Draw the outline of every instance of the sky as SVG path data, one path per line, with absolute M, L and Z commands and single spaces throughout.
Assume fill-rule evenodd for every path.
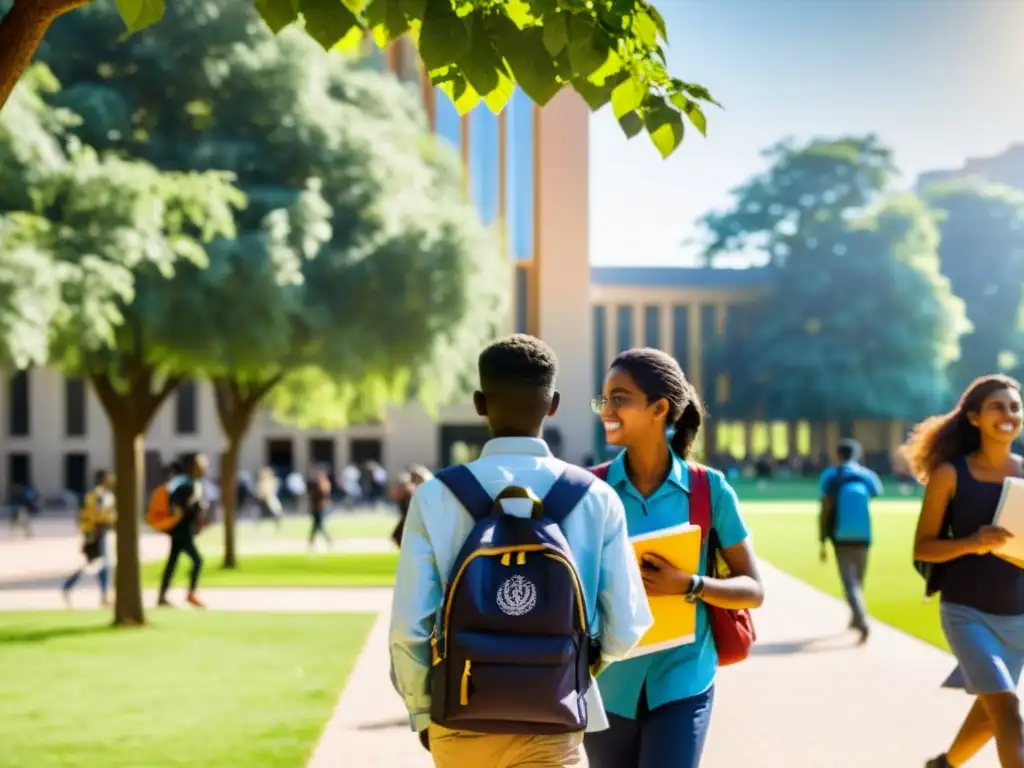
M 997 154 L 1024 137 L 1024 0 L 653 0 L 667 21 L 669 71 L 680 79 L 705 85 L 726 109 L 708 108 L 708 138 L 691 129 L 677 153 L 664 161 L 644 133 L 627 141 L 608 107 L 591 117 L 590 162 L 590 260 L 597 265 L 675 265 L 693 263 L 699 250 L 697 220 L 707 211 L 729 205 L 729 191 L 765 167 L 759 151 L 786 137 L 805 138 L 874 132 L 894 150 L 903 185 L 910 186 L 921 171 L 960 167 L 966 158 Z

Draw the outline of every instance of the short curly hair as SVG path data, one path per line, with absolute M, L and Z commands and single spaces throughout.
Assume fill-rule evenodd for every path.
M 557 359 L 552 349 L 542 340 L 526 334 L 515 334 L 494 342 L 482 351 L 478 359 L 478 369 L 481 386 L 485 389 L 499 387 L 534 387 L 540 389 L 553 389 L 557 372 Z

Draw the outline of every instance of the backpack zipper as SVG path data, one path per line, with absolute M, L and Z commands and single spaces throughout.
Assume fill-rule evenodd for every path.
M 565 556 L 551 551 L 549 546 L 541 544 L 506 547 L 482 548 L 472 553 L 462 564 L 450 584 L 443 612 L 442 629 L 443 643 L 439 652 L 436 634 L 431 639 L 434 666 L 446 659 L 448 647 L 448 630 L 453 597 L 464 571 L 473 560 L 479 557 L 517 554 L 517 564 L 524 565 L 527 552 L 543 552 L 545 556 L 555 560 L 564 565 L 569 571 L 577 597 L 577 604 L 581 628 L 589 634 L 589 623 L 587 619 L 583 591 L 578 576 L 570 562 Z M 468 671 L 464 670 L 464 682 L 468 685 Z M 501 561 L 504 565 L 504 556 Z

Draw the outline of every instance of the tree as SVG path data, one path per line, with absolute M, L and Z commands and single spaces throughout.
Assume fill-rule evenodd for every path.
M 31 233 L 31 244 L 51 260 L 51 277 L 59 284 L 60 300 L 48 332 L 48 360 L 69 375 L 88 377 L 109 419 L 114 441 L 114 469 L 119 479 L 115 624 L 143 624 L 138 547 L 144 434 L 154 414 L 179 381 L 181 372 L 166 365 L 157 342 L 163 325 L 180 323 L 179 318 L 162 315 L 156 297 L 159 287 L 183 260 L 201 264 L 206 258 L 204 243 L 215 237 L 232 235 L 232 207 L 242 204 L 242 197 L 223 174 L 165 173 L 146 163 L 102 155 L 71 142 L 67 152 L 25 163 L 20 184 L 25 193 L 20 208 L 13 196 L 0 201 L 0 211 L 19 216 Z M 27 141 L 37 146 L 61 147 L 59 114 L 45 111 L 35 92 L 41 76 L 25 86 L 25 98 L 42 119 L 12 126 L 10 118 L 25 113 L 14 109 L 0 114 L 0 137 L 28 132 Z M 0 155 L 17 156 L 18 152 L 0 151 Z
M 234 521 L 238 450 L 257 410 L 270 396 L 289 419 L 333 427 L 353 415 L 377 413 L 386 400 L 404 400 L 415 382 L 430 382 L 415 389 L 429 402 L 443 396 L 503 315 L 507 264 L 464 200 L 459 161 L 442 143 L 429 141 L 425 117 L 417 96 L 390 76 L 338 55 L 327 59 L 309 38 L 292 29 L 274 37 L 245 0 L 221 0 L 216 18 L 202 16 L 206 2 L 182 0 L 171 7 L 157 31 L 145 31 L 116 46 L 121 21 L 111 7 L 96 3 L 56 23 L 39 53 L 68 82 L 58 101 L 86 117 L 75 130 L 80 140 L 179 171 L 212 168 L 230 171 L 247 197 L 247 209 L 235 213 L 236 238 L 212 244 L 209 269 L 182 269 L 159 298 L 162 313 L 189 319 L 166 329 L 160 345 L 167 355 L 184 354 L 179 367 L 196 366 L 211 378 L 226 446 L 220 466 L 225 523 L 225 566 L 236 564 Z
M 963 300 L 974 330 L 962 340 L 962 355 L 953 368 L 953 380 L 957 390 L 964 389 L 975 376 L 998 370 L 1017 371 L 1024 363 L 1024 294 L 1022 290 L 1024 271 L 1024 192 L 999 185 L 968 179 L 934 183 L 922 190 L 922 196 L 931 207 L 940 212 L 941 240 L 939 250 L 943 272 L 951 281 L 953 292 Z
M 710 231 L 709 259 L 723 254 L 726 248 L 755 247 L 769 264 L 766 291 L 747 308 L 734 311 L 726 337 L 717 350 L 718 364 L 731 382 L 728 403 L 718 403 L 719 415 L 795 420 L 914 419 L 943 406 L 948 393 L 946 369 L 958 354 L 958 338 L 967 327 L 962 302 L 953 296 L 939 269 L 937 224 L 925 205 L 913 196 L 885 197 L 891 165 L 890 153 L 872 137 L 814 141 L 804 147 L 785 145 L 772 149 L 773 167 L 736 191 L 732 209 L 705 217 Z
M 431 81 L 443 89 L 463 114 L 482 101 L 496 113 L 506 104 L 516 83 L 538 104 L 543 105 L 564 88 L 573 88 L 594 111 L 609 102 L 625 133 L 631 138 L 645 129 L 662 155 L 667 157 L 684 139 L 684 114 L 702 134 L 707 129 L 702 104 L 716 103 L 705 87 L 670 76 L 665 67 L 664 45 L 668 39 L 663 18 L 648 0 L 342 0 L 326 3 L 304 0 L 252 0 L 267 24 L 276 33 L 292 25 L 302 28 L 326 50 L 355 50 L 369 33 L 381 48 L 404 36 L 415 41 Z M 89 0 L 0 0 L 9 10 L 0 21 L 0 107 L 55 19 Z M 117 6 L 129 31 L 137 33 L 163 19 L 166 0 L 117 0 Z

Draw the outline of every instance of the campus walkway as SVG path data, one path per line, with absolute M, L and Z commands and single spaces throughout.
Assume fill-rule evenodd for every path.
M 765 564 L 765 579 L 769 597 L 757 616 L 759 640 L 756 656 L 744 663 L 720 672 L 714 719 L 704 760 L 704 768 L 865 768 L 917 768 L 947 746 L 970 702 L 965 694 L 938 687 L 955 665 L 950 655 L 886 626 L 877 626 L 867 647 L 855 647 L 852 636 L 835 634 L 848 622 L 847 608 L 838 601 Z M 375 627 L 308 768 L 337 768 L 350 763 L 351 755 L 372 755 L 374 764 L 397 768 L 427 768 L 433 764 L 409 731 L 403 707 L 389 686 L 385 615 Z M 971 763 L 972 768 L 996 768 L 998 762 L 991 746 Z

